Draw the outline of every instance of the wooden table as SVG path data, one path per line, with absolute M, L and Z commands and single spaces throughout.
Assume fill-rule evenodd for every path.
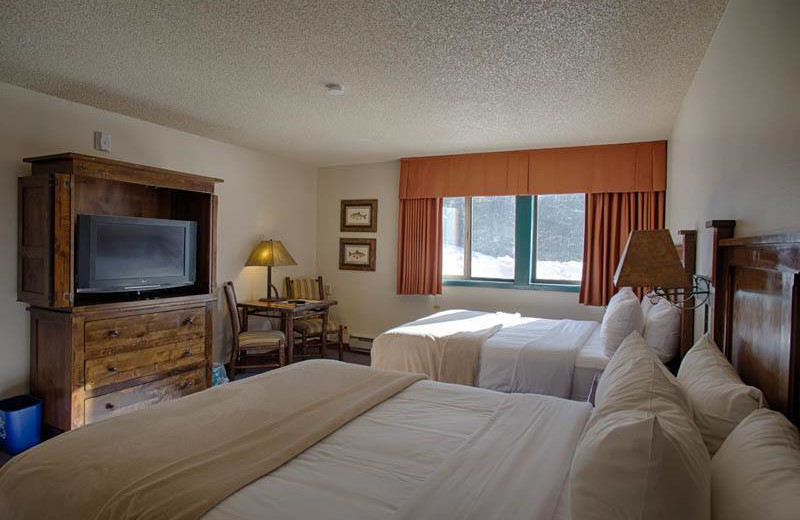
M 287 364 L 293 363 L 294 333 L 293 328 L 295 319 L 305 319 L 317 317 L 321 317 L 322 321 L 321 350 L 323 357 L 327 347 L 327 331 L 329 308 L 339 302 L 334 300 L 303 300 L 303 303 L 291 303 L 284 299 L 279 300 L 256 300 L 237 303 L 242 310 L 242 331 L 248 330 L 248 315 L 256 315 L 266 317 L 279 317 L 284 325 L 284 332 L 286 337 L 287 359 Z

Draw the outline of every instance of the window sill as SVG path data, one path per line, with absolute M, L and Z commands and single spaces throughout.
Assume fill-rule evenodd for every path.
M 521 290 L 552 291 L 578 293 L 581 285 L 575 284 L 545 283 L 517 284 L 512 281 L 465 279 L 443 279 L 443 286 L 454 286 L 484 288 L 493 288 Z

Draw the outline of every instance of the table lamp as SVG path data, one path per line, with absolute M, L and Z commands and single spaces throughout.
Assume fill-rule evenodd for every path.
M 271 240 L 262 241 L 254 248 L 245 265 L 248 266 L 265 266 L 268 268 L 267 275 L 267 299 L 271 299 L 274 289 L 276 298 L 280 297 L 278 291 L 272 284 L 272 267 L 297 265 L 295 261 L 281 242 L 279 240 Z

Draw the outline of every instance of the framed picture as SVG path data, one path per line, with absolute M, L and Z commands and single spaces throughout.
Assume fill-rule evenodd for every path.
M 342 270 L 352 270 L 375 271 L 376 245 L 376 239 L 344 238 L 340 238 L 339 268 Z
M 377 215 L 378 203 L 377 199 L 367 199 L 365 200 L 341 200 L 341 220 L 340 231 L 345 232 L 377 232 Z

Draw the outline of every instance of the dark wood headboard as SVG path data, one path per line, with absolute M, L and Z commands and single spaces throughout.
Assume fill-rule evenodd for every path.
M 712 281 L 714 288 L 712 319 L 712 336 L 745 382 L 762 390 L 771 408 L 784 413 L 794 424 L 800 424 L 800 363 L 798 345 L 800 318 L 800 233 L 780 234 L 739 238 L 733 238 L 734 221 L 709 221 L 705 226 L 713 230 L 713 248 Z

